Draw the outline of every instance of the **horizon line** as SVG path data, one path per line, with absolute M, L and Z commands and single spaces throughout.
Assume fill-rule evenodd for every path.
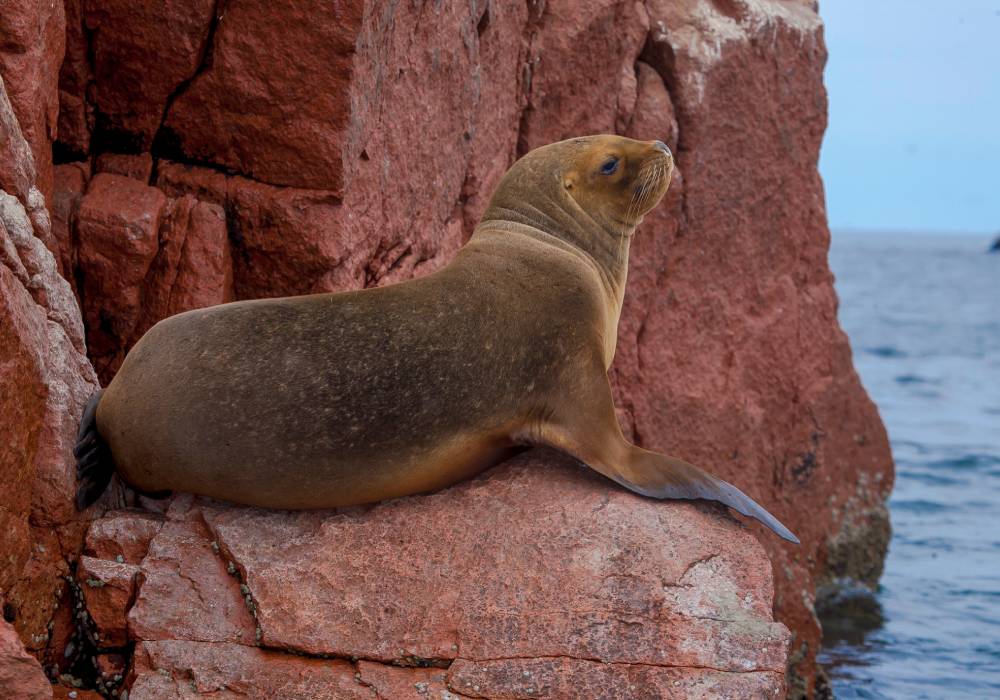
M 853 226 L 837 226 L 829 225 L 831 235 L 846 234 L 897 235 L 944 236 L 979 237 L 990 239 L 1000 239 L 1000 229 L 990 232 L 966 230 L 932 229 L 892 228 Z

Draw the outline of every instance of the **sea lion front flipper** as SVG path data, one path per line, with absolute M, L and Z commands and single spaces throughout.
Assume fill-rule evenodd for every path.
M 784 539 L 799 544 L 799 539 L 765 509 L 735 486 L 706 472 L 699 468 L 684 461 L 630 445 L 630 467 L 625 475 L 618 481 L 631 490 L 646 496 L 662 499 L 702 499 L 720 502 L 749 517 L 755 518 Z
M 798 538 L 770 513 L 736 487 L 689 463 L 638 447 L 628 442 L 622 434 L 615 415 L 612 394 L 606 376 L 602 373 L 582 392 L 588 395 L 568 397 L 564 404 L 553 409 L 551 422 L 542 429 L 542 443 L 569 453 L 596 471 L 639 494 L 659 499 L 705 499 L 719 502 L 746 516 L 755 518 L 784 539 L 799 544 Z

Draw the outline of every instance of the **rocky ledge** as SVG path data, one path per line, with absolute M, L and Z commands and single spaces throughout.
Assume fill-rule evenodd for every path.
M 783 697 L 790 632 L 772 618 L 773 586 L 768 556 L 753 535 L 719 508 L 700 504 L 664 503 L 638 497 L 554 452 L 532 451 L 474 480 L 434 494 L 335 512 L 277 512 L 231 506 L 182 496 L 162 504 L 162 511 L 112 510 L 91 525 L 75 577 L 87 617 L 79 649 L 108 689 L 128 688 L 131 699 L 195 696 L 228 690 L 241 696 L 296 698 L 546 698 Z

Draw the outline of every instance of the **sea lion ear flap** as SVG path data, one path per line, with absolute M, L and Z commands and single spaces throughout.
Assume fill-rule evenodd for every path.
M 567 190 L 571 190 L 575 185 L 577 177 L 576 178 L 576 173 L 573 172 L 563 173 L 561 177 L 563 187 Z

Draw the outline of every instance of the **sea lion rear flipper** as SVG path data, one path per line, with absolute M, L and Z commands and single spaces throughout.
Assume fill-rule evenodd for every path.
M 76 508 L 81 511 L 93 504 L 101 495 L 107 487 L 115 471 L 115 466 L 110 449 L 97 430 L 96 419 L 97 408 L 104 390 L 99 390 L 89 399 L 82 417 L 74 453 L 76 460 L 76 472 L 78 487 L 75 502 Z

